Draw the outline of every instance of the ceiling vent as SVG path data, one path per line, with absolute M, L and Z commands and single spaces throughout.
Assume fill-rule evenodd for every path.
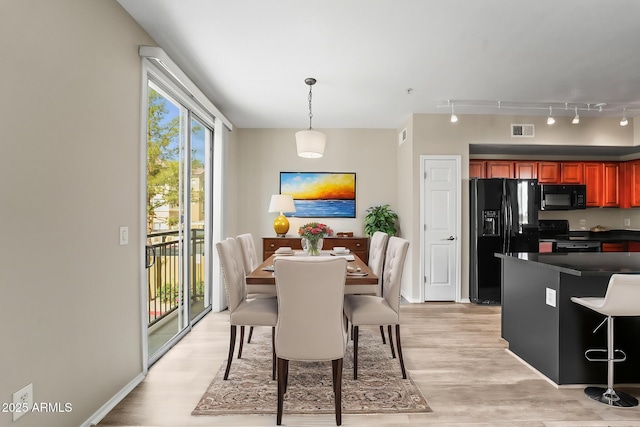
M 511 137 L 520 137 L 533 138 L 535 134 L 535 128 L 533 124 L 511 124 Z

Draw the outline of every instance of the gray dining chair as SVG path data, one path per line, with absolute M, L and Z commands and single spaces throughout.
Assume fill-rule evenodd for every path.
M 275 348 L 277 360 L 277 425 L 281 425 L 282 420 L 284 396 L 288 382 L 288 369 L 290 361 L 331 361 L 335 408 L 336 424 L 341 425 L 342 417 L 341 400 L 343 360 L 346 346 L 346 334 L 343 323 L 344 292 L 347 261 L 343 258 L 321 257 L 306 257 L 304 258 L 276 258 L 274 265 L 278 307 L 278 319 L 276 327 Z
M 272 330 L 272 351 L 273 355 L 272 368 L 272 378 L 275 379 L 275 350 L 274 341 L 278 312 L 276 298 L 247 298 L 244 268 L 240 248 L 236 240 L 231 237 L 215 244 L 220 259 L 230 316 L 230 338 L 228 358 L 224 376 L 224 380 L 228 379 L 235 346 L 237 326 L 241 326 L 241 336 L 237 358 L 241 358 L 244 332 L 245 325 L 252 326 L 270 326 Z
M 396 346 L 403 378 L 407 378 L 403 360 L 400 333 L 400 292 L 402 275 L 409 244 L 407 240 L 392 236 L 388 241 L 385 257 L 383 273 L 383 287 L 382 296 L 362 295 L 345 295 L 344 312 L 348 322 L 351 322 L 353 330 L 354 352 L 354 379 L 357 379 L 358 363 L 358 344 L 359 326 L 370 325 L 388 326 L 389 342 L 394 359 L 395 353 L 392 332 L 392 325 L 395 325 Z

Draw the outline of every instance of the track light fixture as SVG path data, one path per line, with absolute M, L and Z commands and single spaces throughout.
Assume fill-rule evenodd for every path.
M 553 114 L 553 109 L 562 110 L 564 107 L 565 112 L 559 114 L 562 116 L 570 116 L 572 108 L 574 113 L 570 123 L 579 125 L 582 113 L 588 117 L 593 117 L 601 115 L 609 117 L 618 117 L 622 114 L 621 126 L 625 126 L 629 123 L 626 113 L 628 109 L 632 116 L 640 115 L 640 103 L 628 103 L 630 104 L 601 102 L 593 103 L 565 102 L 526 102 L 510 101 L 449 99 L 435 107 L 440 108 L 446 108 L 450 114 L 451 123 L 457 122 L 457 117 L 455 113 L 454 106 L 463 107 L 471 114 L 480 114 L 480 111 L 486 110 L 491 114 L 505 114 L 504 111 L 509 110 L 519 111 L 524 115 L 533 115 L 538 116 L 543 114 L 543 111 L 548 111 L 547 124 L 551 125 L 555 124 L 555 118 Z
M 549 125 L 553 125 L 555 123 L 555 119 L 553 117 L 552 112 L 552 108 L 550 105 L 549 110 L 549 115 L 547 119 L 547 124 Z
M 451 123 L 454 123 L 458 121 L 458 118 L 454 111 L 454 103 L 452 103 L 451 106 L 451 115 L 450 119 Z
M 623 116 L 620 122 L 620 126 L 626 126 L 628 123 L 628 121 L 626 117 L 626 108 L 623 108 Z

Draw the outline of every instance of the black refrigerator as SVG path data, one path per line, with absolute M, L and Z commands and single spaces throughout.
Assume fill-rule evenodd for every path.
M 470 296 L 472 302 L 483 304 L 501 304 L 501 261 L 493 255 L 497 253 L 539 252 L 538 215 L 540 201 L 538 181 L 534 179 L 481 179 L 475 178 L 470 180 Z

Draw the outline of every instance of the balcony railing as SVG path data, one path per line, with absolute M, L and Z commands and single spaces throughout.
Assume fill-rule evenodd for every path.
M 146 264 L 148 288 L 148 309 L 149 328 L 164 318 L 170 315 L 178 309 L 183 298 L 180 286 L 182 271 L 180 256 L 180 246 L 183 242 L 177 230 L 155 232 L 147 234 L 146 257 Z M 204 299 L 204 229 L 193 229 L 188 243 L 190 247 L 190 259 L 189 290 L 191 303 Z

